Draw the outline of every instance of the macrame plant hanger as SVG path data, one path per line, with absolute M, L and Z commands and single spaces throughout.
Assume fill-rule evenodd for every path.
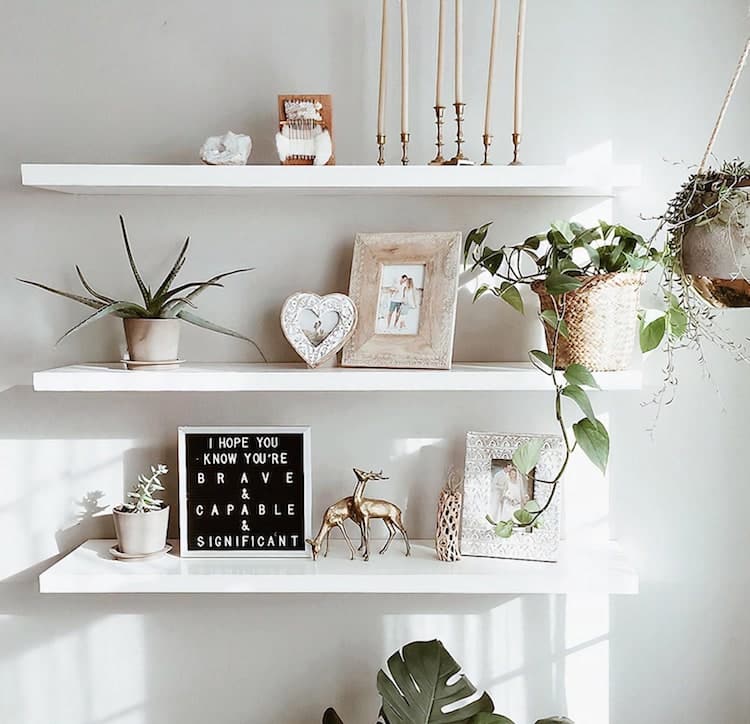
M 698 169 L 698 175 L 703 174 L 728 108 L 743 70 L 750 54 L 750 37 L 748 37 L 743 51 L 741 55 L 721 107 L 718 117 L 714 126 L 707 146 Z

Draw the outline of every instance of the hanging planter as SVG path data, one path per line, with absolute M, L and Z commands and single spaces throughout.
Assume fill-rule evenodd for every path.
M 744 163 L 725 164 L 721 169 L 695 175 L 673 202 L 670 243 L 676 256 L 675 261 L 690 284 L 709 304 L 718 307 L 740 308 L 750 306 L 750 230 L 747 225 L 750 200 L 750 178 L 744 175 Z

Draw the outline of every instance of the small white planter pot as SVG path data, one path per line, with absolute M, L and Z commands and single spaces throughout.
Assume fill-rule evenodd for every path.
M 125 512 L 114 508 L 113 513 L 114 524 L 118 540 L 118 547 L 121 553 L 132 555 L 149 555 L 160 551 L 165 548 L 169 516 L 169 507 L 168 505 L 159 510 L 142 513 Z
M 128 318 L 123 321 L 129 357 L 133 362 L 163 362 L 178 360 L 180 329 L 180 319 L 154 319 Z

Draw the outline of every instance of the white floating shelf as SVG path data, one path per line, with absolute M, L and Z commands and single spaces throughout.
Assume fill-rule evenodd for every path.
M 367 369 L 332 367 L 312 370 L 301 364 L 207 363 L 191 363 L 174 370 L 128 371 L 119 363 L 93 363 L 68 366 L 35 372 L 33 376 L 34 390 L 41 391 L 94 392 L 285 391 L 305 392 L 336 391 L 547 391 L 552 390 L 550 380 L 528 363 L 456 363 L 451 370 Z M 595 377 L 603 390 L 640 390 L 642 378 L 640 369 L 620 372 L 596 373 Z
M 339 540 L 332 543 L 330 556 L 314 562 L 309 559 L 183 559 L 173 553 L 156 560 L 143 562 L 125 562 L 113 560 L 108 552 L 115 540 L 89 540 L 39 576 L 41 593 L 361 593 L 384 594 L 543 594 L 582 593 L 637 594 L 638 576 L 617 543 L 589 544 L 562 542 L 558 563 L 544 563 L 465 557 L 458 563 L 443 563 L 437 560 L 432 542 L 419 540 L 412 545 L 412 557 L 404 557 L 402 547 L 395 542 L 386 556 L 375 555 L 370 561 L 350 560 L 346 546 Z
M 637 186 L 640 182 L 640 168 L 636 166 L 512 166 L 504 165 L 463 167 L 399 166 L 241 166 L 98 164 L 21 164 L 22 184 L 26 186 L 73 194 L 210 195 L 274 192 L 305 194 L 362 194 L 507 196 L 611 196 L 617 188 Z

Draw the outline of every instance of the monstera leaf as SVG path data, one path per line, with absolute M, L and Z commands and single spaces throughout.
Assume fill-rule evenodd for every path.
M 396 652 L 386 661 L 390 677 L 382 668 L 377 675 L 377 688 L 382 698 L 382 713 L 388 724 L 468 724 L 478 713 L 491 713 L 494 707 L 491 698 L 485 693 L 477 700 L 446 712 L 446 708 L 474 695 L 477 690 L 465 676 L 461 675 L 451 685 L 447 682 L 460 672 L 460 667 L 438 639 L 424 642 L 413 642 L 404 646 L 402 652 Z

